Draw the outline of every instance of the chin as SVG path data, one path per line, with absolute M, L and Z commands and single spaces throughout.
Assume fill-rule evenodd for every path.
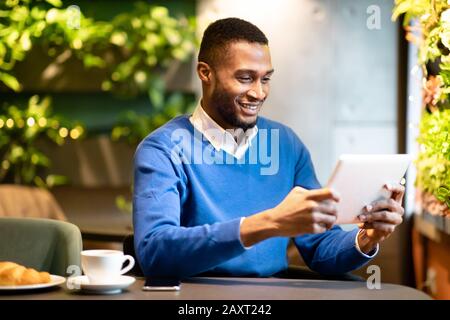
M 238 127 L 244 130 L 245 132 L 248 129 L 255 127 L 257 122 L 257 117 L 259 116 L 255 116 L 253 120 L 243 119 L 239 119 L 239 122 Z

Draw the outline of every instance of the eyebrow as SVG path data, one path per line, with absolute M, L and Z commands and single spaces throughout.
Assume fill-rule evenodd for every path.
M 240 69 L 235 72 L 237 73 L 253 73 L 251 74 L 257 73 L 254 70 L 250 69 Z M 266 76 L 271 75 L 273 74 L 275 70 L 274 69 L 270 69 L 272 70 L 267 71 L 265 75 Z

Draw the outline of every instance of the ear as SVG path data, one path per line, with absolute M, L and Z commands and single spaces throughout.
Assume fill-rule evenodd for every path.
M 199 77 L 202 82 L 209 83 L 211 82 L 212 72 L 211 68 L 207 63 L 203 62 L 198 62 L 197 67 L 197 73 Z

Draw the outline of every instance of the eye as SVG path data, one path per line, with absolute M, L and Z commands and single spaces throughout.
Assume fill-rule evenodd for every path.
M 271 78 L 270 77 L 266 77 L 261 80 L 263 81 L 261 82 L 266 83 L 270 82 Z
M 238 77 L 238 80 L 242 82 L 251 82 L 252 80 L 252 78 L 247 76 L 242 76 Z

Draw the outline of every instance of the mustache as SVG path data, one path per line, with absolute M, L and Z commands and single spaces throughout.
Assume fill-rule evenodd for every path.
M 266 99 L 267 98 L 261 99 L 263 100 L 258 100 L 246 101 L 243 99 L 241 99 L 245 97 L 242 97 L 238 96 L 237 98 L 236 96 L 235 102 L 243 103 L 252 106 L 262 106 Z

